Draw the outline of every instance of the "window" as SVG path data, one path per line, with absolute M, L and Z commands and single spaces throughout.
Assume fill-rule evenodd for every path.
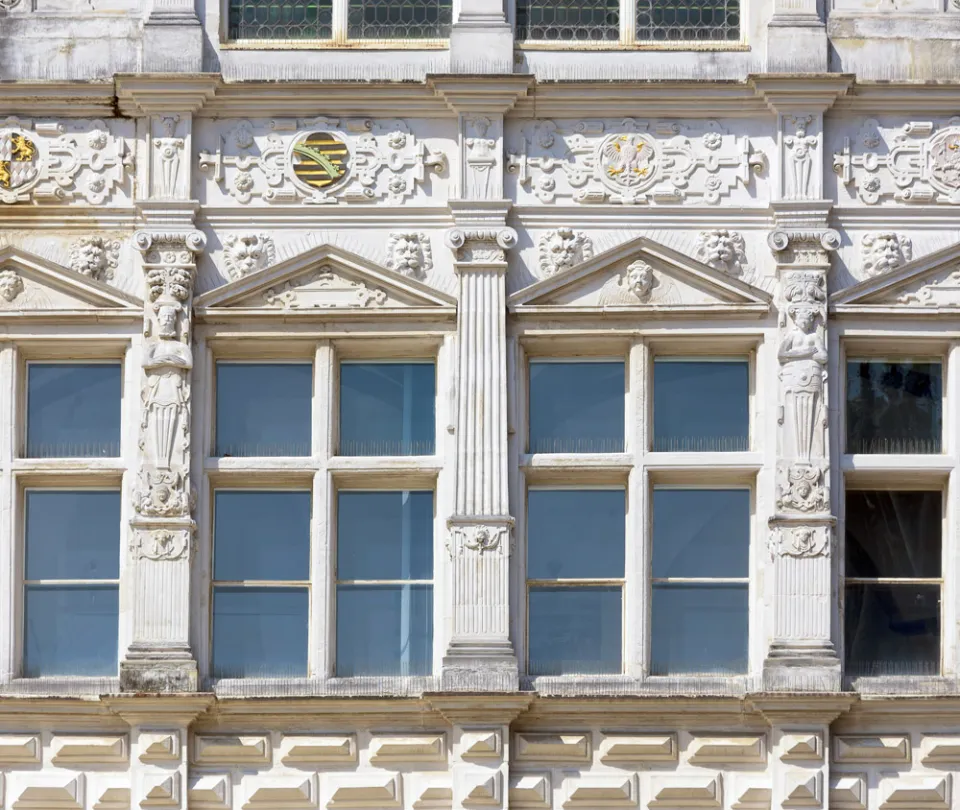
M 623 357 L 532 357 L 528 359 L 528 452 L 519 458 L 527 495 L 516 512 L 524 538 L 525 619 L 516 631 L 524 636 L 526 675 L 532 678 L 583 675 L 613 675 L 641 679 L 654 676 L 729 677 L 748 673 L 750 556 L 753 513 L 753 479 L 764 463 L 760 453 L 750 453 L 752 360 L 743 338 L 713 340 L 709 357 L 686 355 L 677 349 L 695 344 L 660 337 L 623 342 Z M 563 336 L 547 343 L 537 334 L 523 350 L 567 351 Z M 604 334 L 594 347 L 599 354 L 616 345 Z M 576 348 L 589 351 L 591 346 L 578 335 Z
M 26 456 L 33 458 L 120 457 L 121 371 L 119 363 L 62 363 L 32 362 L 27 365 L 27 383 Z
M 449 36 L 452 20 L 452 0 L 301 0 L 297 2 L 282 2 L 278 0 L 229 0 L 228 38 L 232 40 L 327 40 L 338 44 L 351 40 L 420 40 L 443 39 Z
M 216 455 L 241 457 L 310 456 L 311 450 L 312 365 L 300 363 L 232 363 L 218 362 L 216 368 Z
M 747 672 L 750 491 L 745 489 L 693 489 L 655 488 L 653 492 L 652 619 L 651 674 L 734 674 Z
M 528 673 L 532 675 L 617 674 L 622 670 L 622 624 L 625 563 L 625 491 L 621 489 L 531 489 L 527 495 Z
M 216 492 L 214 500 L 214 550 L 212 596 L 213 610 L 213 676 L 221 678 L 258 677 L 303 677 L 307 676 L 310 587 L 310 533 L 311 497 L 309 492 L 233 490 Z
M 845 532 L 845 598 L 844 609 L 846 673 L 851 676 L 890 675 L 937 675 L 940 671 L 940 620 L 943 504 L 941 491 L 867 491 L 849 490 L 846 495 Z
M 118 643 L 120 535 L 120 491 L 80 490 L 32 490 L 25 492 L 25 543 L 23 673 L 25 677 L 56 676 L 115 676 L 118 664 Z
M 634 5 L 624 0 L 577 0 L 573 2 L 558 3 L 553 0 L 516 0 L 516 37 L 518 41 L 575 44 L 579 43 L 604 42 L 628 44 L 671 42 L 738 41 L 740 37 L 740 0 L 635 0 L 635 14 L 631 14 Z
M 654 436 L 653 447 L 655 451 L 689 452 L 718 451 L 744 451 L 749 449 L 749 367 L 746 360 L 708 360 L 657 358 L 654 364 Z
M 940 362 L 901 360 L 851 360 L 847 362 L 846 413 L 847 453 L 871 454 L 907 453 L 912 454 L 932 454 L 941 452 L 942 424 L 942 366 Z
M 534 360 L 529 365 L 529 448 L 531 453 L 601 453 L 622 452 L 624 448 L 625 371 L 623 362 Z
M 432 669 L 433 619 L 433 493 L 429 491 L 340 491 L 338 498 L 337 529 L 337 634 L 336 671 L 339 676 L 395 675 L 429 675 Z
M 431 363 L 345 363 L 340 367 L 340 454 L 346 456 L 377 456 L 432 455 L 434 451 L 435 413 L 435 366 Z

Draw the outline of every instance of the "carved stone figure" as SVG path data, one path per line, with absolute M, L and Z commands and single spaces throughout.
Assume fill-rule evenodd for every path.
M 794 121 L 796 129 L 794 135 L 786 135 L 783 139 L 786 155 L 784 198 L 789 199 L 808 199 L 811 193 L 810 184 L 813 169 L 814 151 L 818 144 L 818 137 L 807 135 L 807 128 L 812 122 L 812 116 L 786 116 L 784 123 L 788 120 Z
M 790 322 L 779 348 L 778 356 L 782 366 L 780 375 L 783 385 L 787 411 L 792 415 L 791 426 L 796 458 L 804 463 L 810 460 L 815 436 L 822 421 L 824 375 L 827 353 L 822 325 L 824 304 L 826 299 L 824 278 L 822 273 L 798 273 L 787 283 L 785 295 L 788 304 L 787 312 Z
M 162 198 L 172 198 L 176 196 L 181 158 L 181 153 L 185 144 L 185 139 L 176 137 L 176 130 L 179 120 L 179 116 L 168 116 L 160 119 L 160 125 L 163 136 L 153 139 L 157 157 L 157 176 L 155 180 L 156 194 Z
M 24 285 L 22 279 L 16 271 L 11 269 L 0 270 L 0 297 L 8 303 L 12 303 L 24 290 Z
M 83 236 L 72 243 L 69 257 L 71 269 L 77 272 L 99 281 L 111 278 L 114 270 L 118 265 L 121 244 L 119 240 L 107 240 L 100 236 Z
M 432 251 L 429 238 L 425 232 L 399 232 L 389 234 L 387 241 L 385 267 L 405 275 L 419 279 L 424 277 L 433 267 Z
M 893 271 L 912 259 L 912 241 L 907 235 L 891 232 L 864 233 L 861 242 L 862 270 L 866 277 L 875 277 Z
M 738 232 L 722 229 L 701 232 L 698 236 L 696 244 L 698 259 L 714 269 L 718 270 L 736 278 L 743 278 L 748 272 L 744 238 Z
M 492 124 L 491 120 L 485 116 L 476 116 L 468 119 L 467 123 L 477 135 L 465 139 L 464 143 L 466 147 L 466 165 L 468 170 L 469 192 L 469 199 L 486 199 L 489 195 L 492 172 L 497 163 L 497 159 L 495 151 L 497 141 L 486 136 Z
M 544 278 L 549 277 L 568 270 L 592 257 L 593 253 L 593 247 L 591 239 L 585 234 L 569 228 L 559 228 L 547 232 L 541 235 L 538 242 L 540 276 Z
M 826 470 L 818 466 L 806 464 L 794 464 L 778 468 L 777 497 L 777 505 L 779 510 L 807 513 L 819 512 L 824 513 L 829 512 L 829 498 L 826 485 L 827 477 Z
M 679 304 L 679 297 L 672 282 L 656 274 L 652 266 L 643 260 L 634 260 L 621 275 L 612 278 L 604 284 L 599 296 L 599 305 L 604 306 L 627 306 L 640 304 Z
M 146 386 L 144 390 L 142 420 L 141 427 L 152 448 L 152 461 L 159 470 L 169 470 L 174 457 L 178 435 L 183 437 L 185 442 L 189 442 L 189 393 L 184 379 L 185 369 L 166 367 L 148 374 Z
M 165 517 L 188 516 L 192 507 L 193 496 L 186 486 L 185 477 L 179 472 L 145 470 L 141 472 L 138 489 L 134 493 L 134 509 L 140 515 L 152 517 Z
M 236 280 L 270 266 L 275 260 L 275 247 L 272 238 L 264 234 L 247 234 L 243 235 L 231 234 L 224 239 L 224 265 L 231 279 Z

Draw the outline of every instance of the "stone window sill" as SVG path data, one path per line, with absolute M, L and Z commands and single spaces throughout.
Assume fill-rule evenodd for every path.
M 120 693 L 120 677 L 83 677 L 61 676 L 62 677 L 15 678 L 0 685 L 0 696 L 15 697 L 62 697 L 111 695 Z
M 600 675 L 596 676 L 521 676 L 521 690 L 533 691 L 544 697 L 592 697 L 647 696 L 696 696 L 741 697 L 750 693 L 762 691 L 762 678 L 748 675 L 728 676 L 650 676 L 641 679 L 623 675 L 617 676 Z
M 960 695 L 960 684 L 954 676 L 892 676 L 848 677 L 844 679 L 844 689 L 866 696 L 927 696 Z
M 214 692 L 219 697 L 310 697 L 314 696 L 349 697 L 409 697 L 439 690 L 439 678 L 428 676 L 403 677 L 399 676 L 332 678 L 281 678 L 221 679 L 208 681 L 206 688 Z

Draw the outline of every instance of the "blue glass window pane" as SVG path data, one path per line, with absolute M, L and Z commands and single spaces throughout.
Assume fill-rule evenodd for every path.
M 121 369 L 119 364 L 38 364 L 30 363 L 27 375 L 27 457 L 120 457 L 121 396 Z
M 433 492 L 390 491 L 386 492 L 341 492 L 338 497 L 337 577 L 342 580 L 389 580 L 432 579 L 433 572 Z
M 336 671 L 338 676 L 429 675 L 432 670 L 433 619 L 433 588 L 428 585 L 338 585 L 337 590 L 337 638 Z
M 343 363 L 340 370 L 340 454 L 346 456 L 377 456 L 430 455 L 434 453 L 435 439 L 435 368 L 433 363 Z
M 619 674 L 622 667 L 622 600 L 620 587 L 571 588 L 567 587 L 531 587 L 529 594 L 528 671 L 531 675 L 594 674 Z
M 212 676 L 219 678 L 266 677 L 305 677 L 307 673 L 308 647 L 308 616 L 309 596 L 306 588 L 235 587 L 219 586 L 214 588 Z
M 624 448 L 624 420 L 625 378 L 623 362 L 576 362 L 560 363 L 535 361 L 530 363 L 529 397 L 530 453 L 622 452 Z
M 940 675 L 941 606 L 939 585 L 863 583 L 846 585 L 844 603 L 846 674 L 852 677 L 886 675 Z
M 120 493 L 116 491 L 50 491 L 35 490 L 26 492 L 26 579 L 117 579 L 119 574 L 121 519 Z
M 312 368 L 311 364 L 273 364 L 217 363 L 216 428 L 216 455 L 241 457 L 306 456 L 311 455 L 311 430 Z
M 657 360 L 654 364 L 654 450 L 671 452 L 744 451 L 749 450 L 749 367 L 747 361 L 697 361 Z
M 710 490 L 702 489 L 657 489 L 653 493 L 653 578 L 744 578 L 749 575 L 750 493 L 747 489 Z
M 580 578 L 619 578 L 624 576 L 625 544 L 625 490 L 530 490 L 528 494 L 528 579 Z
M 25 589 L 24 646 L 23 673 L 25 677 L 60 675 L 83 676 L 115 676 L 117 672 L 118 648 L 118 589 L 116 585 L 90 586 L 62 586 L 28 585 Z
M 220 491 L 215 494 L 215 526 L 214 579 L 222 581 L 267 580 L 307 580 L 309 576 L 311 496 L 308 492 L 256 491 Z
M 674 584 L 658 583 L 653 585 L 652 618 L 651 675 L 661 675 L 682 673 L 701 674 L 741 674 L 747 672 L 748 622 L 748 588 L 746 584 Z
M 891 453 L 940 453 L 942 432 L 942 368 L 940 363 L 926 362 L 851 361 L 847 363 L 847 396 L 846 409 L 847 452 L 876 454 Z

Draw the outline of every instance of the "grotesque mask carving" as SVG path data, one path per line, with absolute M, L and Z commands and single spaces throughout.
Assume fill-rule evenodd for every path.
M 566 271 L 592 257 L 593 253 L 591 240 L 584 234 L 568 228 L 560 228 L 544 233 L 539 240 L 539 264 L 542 277 L 549 277 Z

